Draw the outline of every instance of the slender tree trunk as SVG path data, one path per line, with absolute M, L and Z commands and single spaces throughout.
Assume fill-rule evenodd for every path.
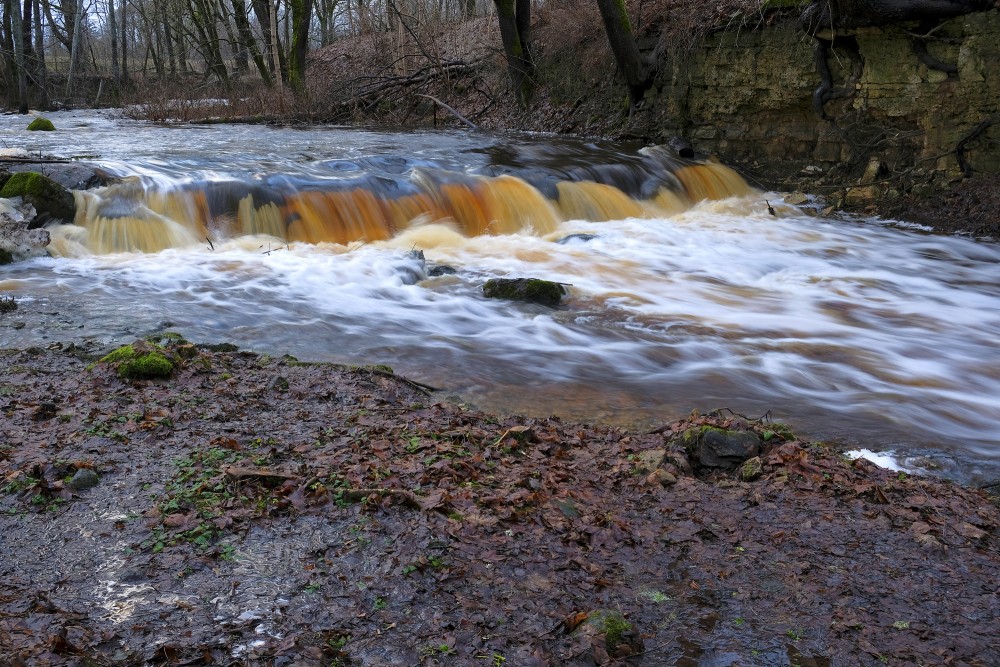
M 518 104 L 522 107 L 527 107 L 532 92 L 534 67 L 530 50 L 527 44 L 526 35 L 522 35 L 519 26 L 530 26 L 530 0 L 494 0 L 496 7 L 501 37 L 512 85 Z
M 107 13 L 108 31 L 110 38 L 110 43 L 112 76 L 116 80 L 120 80 L 120 71 L 118 55 L 118 27 L 114 0 L 109 0 Z
M 128 31 L 127 28 L 128 21 L 127 12 L 127 4 L 128 0 L 121 0 L 120 20 L 121 24 L 121 77 L 124 82 L 129 81 L 129 76 L 127 60 L 128 45 L 127 38 Z
M 35 39 L 35 74 L 41 97 L 40 96 L 39 108 L 43 110 L 49 110 L 50 103 L 47 85 L 47 71 L 45 59 L 45 51 L 41 18 L 40 0 L 35 0 L 32 4 L 33 8 Z
M 275 70 L 275 79 L 280 93 L 284 76 L 281 67 L 281 49 L 278 41 L 277 10 L 277 4 L 278 0 L 269 0 L 271 47 L 271 51 L 273 59 L 273 66 Z
M 254 13 L 261 28 L 266 48 L 266 61 L 271 63 L 274 81 L 280 86 L 284 76 L 285 68 L 285 57 L 281 47 L 281 43 L 277 33 L 277 29 L 271 27 L 277 25 L 277 0 L 251 0 Z
M 306 58 L 308 50 L 308 41 L 313 5 L 312 0 L 289 0 L 289 5 L 291 9 L 292 37 L 290 46 L 289 73 L 289 85 L 297 92 L 303 92 L 305 85 Z
M 241 42 L 248 52 L 264 82 L 269 86 L 274 85 L 271 73 L 262 55 L 252 31 L 248 16 L 247 6 L 245 0 L 232 0 L 234 19 Z
M 25 46 L 22 19 L 22 10 L 19 0 L 14 0 L 11 7 L 11 30 L 13 37 L 15 51 L 14 55 L 18 94 L 18 113 L 27 114 L 29 110 L 27 87 L 27 74 L 25 64 Z
M 83 0 L 77 0 L 73 28 L 73 34 L 70 52 L 70 58 L 66 92 L 67 97 L 72 97 L 73 93 L 75 73 L 78 67 L 78 63 L 80 55 L 81 47 L 83 16 Z
M 624 77 L 628 88 L 630 100 L 633 106 L 642 101 L 645 91 L 650 85 L 649 69 L 640 54 L 632 32 L 631 23 L 623 0 L 597 0 L 598 5 L 612 52 L 619 69 Z
M 167 57 L 167 69 L 172 77 L 176 77 L 177 71 L 177 64 L 175 50 L 175 36 L 171 27 L 171 23 L 167 7 L 161 3 L 160 8 L 160 14 L 158 23 L 162 23 L 162 29 L 163 43 L 166 49 Z

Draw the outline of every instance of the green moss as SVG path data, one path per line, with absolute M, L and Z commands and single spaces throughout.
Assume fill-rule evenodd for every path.
M 152 379 L 169 377 L 173 373 L 174 365 L 165 355 L 155 352 L 140 355 L 119 365 L 117 369 L 118 376 L 124 379 Z
M 627 621 L 621 613 L 616 611 L 602 611 L 596 613 L 597 618 L 591 619 L 601 630 L 605 637 L 605 644 L 609 653 L 613 653 L 618 646 L 622 642 L 624 634 L 632 628 L 631 624 Z
M 40 195 L 44 194 L 44 178 L 41 174 L 34 172 L 20 172 L 12 175 L 7 181 L 0 192 L 0 197 L 7 198 L 30 195 Z
M 118 348 L 100 359 L 100 362 L 112 365 L 135 358 L 136 353 L 132 345 L 125 345 Z
M 53 217 L 71 222 L 75 216 L 75 203 L 73 195 L 65 188 L 43 174 L 35 172 L 20 172 L 12 175 L 6 182 L 0 190 L 0 197 L 7 198 L 21 197 L 28 203 L 32 204 L 38 213 L 47 213 Z
M 174 369 L 174 363 L 158 349 L 138 352 L 133 345 L 124 345 L 101 358 L 100 362 L 114 367 L 119 377 L 126 380 L 166 378 L 170 376 Z
M 54 131 L 55 129 L 54 125 L 49 119 L 42 117 L 37 117 L 27 126 L 27 130 L 32 131 Z

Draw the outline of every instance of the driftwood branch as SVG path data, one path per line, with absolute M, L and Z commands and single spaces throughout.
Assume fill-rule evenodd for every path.
M 465 117 L 452 107 L 437 98 L 430 95 L 418 93 L 418 96 L 429 99 L 449 112 L 472 129 L 479 129 L 477 125 Z

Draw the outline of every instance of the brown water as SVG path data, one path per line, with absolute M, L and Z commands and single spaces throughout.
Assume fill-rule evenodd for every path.
M 726 407 L 754 417 L 769 410 L 808 435 L 897 450 L 903 456 L 931 455 L 956 477 L 989 478 L 1000 457 L 1000 352 L 1000 252 L 995 244 L 935 236 L 870 220 L 820 219 L 809 209 L 780 204 L 780 194 L 753 192 L 729 168 L 629 146 L 461 133 L 412 133 L 215 126 L 199 129 L 149 126 L 80 113 L 52 119 L 74 129 L 74 152 L 93 156 L 124 179 L 120 184 L 78 195 L 82 207 L 75 225 L 54 229 L 53 256 L 0 268 L 0 289 L 17 297 L 21 308 L 0 322 L 0 347 L 83 340 L 109 346 L 169 327 L 196 341 L 232 341 L 249 349 L 310 359 L 384 364 L 483 407 L 647 426 L 691 411 Z M 568 284 L 570 295 L 558 309 L 484 299 L 481 283 L 501 276 L 533 276 Z M 3 118 L 0 139 L 36 150 L 66 154 L 66 143 L 30 135 Z M 455 274 L 430 276 L 435 265 L 451 266 Z

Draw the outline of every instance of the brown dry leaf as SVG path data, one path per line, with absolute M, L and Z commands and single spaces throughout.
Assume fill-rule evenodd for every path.
M 952 527 L 962 536 L 972 540 L 978 540 L 984 538 L 989 533 L 967 522 L 960 522 Z
M 565 632 L 570 633 L 574 631 L 577 627 L 589 618 L 589 612 L 576 612 L 566 617 L 563 621 L 563 625 Z

